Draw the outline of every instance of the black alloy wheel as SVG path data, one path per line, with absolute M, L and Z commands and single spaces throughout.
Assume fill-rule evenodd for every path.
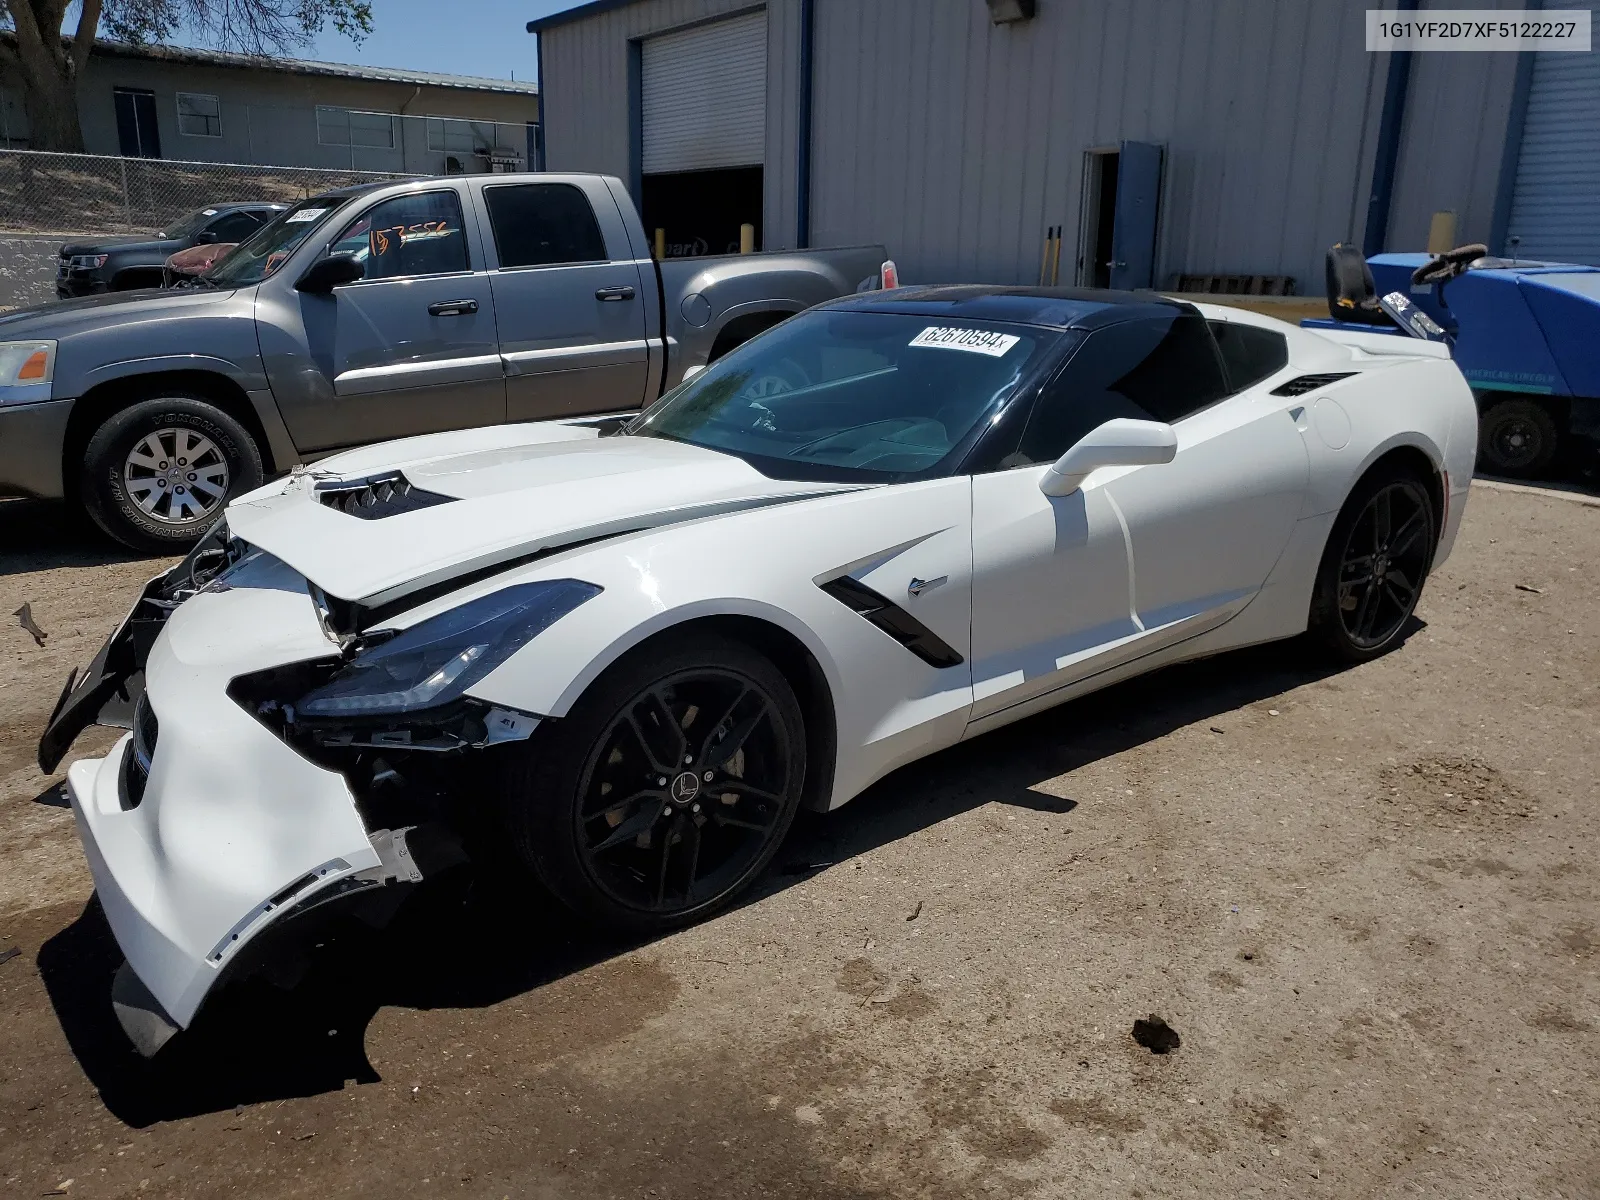
M 1338 616 L 1352 644 L 1366 651 L 1381 647 L 1395 636 L 1414 611 L 1431 554 L 1432 508 L 1425 488 L 1413 479 L 1387 483 L 1369 500 L 1352 527 L 1345 543 L 1338 584 Z
M 1433 500 L 1426 482 L 1405 466 L 1380 465 L 1359 481 L 1333 525 L 1314 586 L 1309 625 L 1311 633 L 1345 662 L 1363 662 L 1389 651 L 1403 639 L 1431 567 L 1438 536 Z
M 722 893 L 763 855 L 769 839 L 786 813 L 790 784 L 790 732 L 777 715 L 776 702 L 754 681 L 734 671 L 709 667 L 681 672 L 638 694 L 623 707 L 600 740 L 584 777 L 577 835 L 586 866 L 597 884 L 620 904 L 670 917 Z
M 652 641 L 611 667 L 594 682 L 565 717 L 544 722 L 527 745 L 504 759 L 500 800 L 510 846 L 543 885 L 577 915 L 592 924 L 635 933 L 659 932 L 693 921 L 724 905 L 756 878 L 775 854 L 798 809 L 806 775 L 804 718 L 791 686 L 771 661 L 744 644 L 707 633 L 686 633 L 674 642 Z

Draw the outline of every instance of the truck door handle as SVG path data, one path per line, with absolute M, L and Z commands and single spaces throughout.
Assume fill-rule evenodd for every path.
M 427 311 L 432 316 L 470 315 L 478 311 L 478 302 L 474 299 L 467 299 L 435 302 L 429 305 Z
M 621 286 L 603 287 L 596 290 L 595 295 L 596 299 L 602 301 L 624 301 L 634 299 L 636 292 L 632 286 L 622 285 Z

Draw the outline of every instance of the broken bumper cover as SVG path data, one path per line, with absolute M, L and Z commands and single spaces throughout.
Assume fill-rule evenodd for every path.
M 124 735 L 105 758 L 76 761 L 69 770 L 67 789 L 104 914 L 133 972 L 176 1027 L 186 1027 L 241 950 L 288 911 L 381 862 L 343 776 L 313 763 L 279 740 L 227 696 L 228 681 L 246 664 L 235 651 L 238 629 L 276 629 L 279 636 L 262 639 L 272 656 L 291 660 L 326 648 L 304 590 L 253 590 L 198 597 L 175 615 L 145 664 L 147 714 L 138 734 Z

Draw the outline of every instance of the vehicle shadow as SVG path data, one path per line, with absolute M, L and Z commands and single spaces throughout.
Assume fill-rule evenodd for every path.
M 0 499 L 0 576 L 12 575 L 66 567 L 89 566 L 135 561 L 146 557 L 119 545 L 104 535 L 84 516 L 76 512 L 63 502 L 22 499 Z
M 491 1006 L 642 945 L 578 933 L 548 899 L 508 892 L 468 866 L 423 884 L 383 931 L 333 930 L 314 952 L 305 975 L 287 991 L 256 979 L 225 990 L 152 1061 L 140 1059 L 116 1024 L 109 1001 L 112 977 L 121 957 L 96 901 L 40 949 L 37 965 L 72 1051 L 113 1115 L 135 1127 L 243 1105 L 340 1089 L 347 1081 L 377 1082 L 365 1049 L 365 1027 L 380 1007 L 470 1008 Z M 903 768 L 833 814 L 803 814 L 771 870 L 741 903 L 752 904 L 862 854 L 990 802 L 1070 815 L 1077 803 L 1038 786 L 1073 769 L 1326 677 L 1337 669 L 1302 647 L 1278 644 L 1172 667 L 1063 706 Z

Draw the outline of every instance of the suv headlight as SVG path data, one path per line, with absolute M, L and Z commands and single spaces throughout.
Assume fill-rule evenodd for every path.
M 0 404 L 33 402 L 50 399 L 57 344 L 53 339 L 32 341 L 0 342 Z
M 312 721 L 403 715 L 448 704 L 561 617 L 602 591 L 601 587 L 578 580 L 564 579 L 514 585 L 418 623 L 360 652 L 325 683 L 302 696 L 294 708 L 299 717 Z
M 83 270 L 98 269 L 104 266 L 109 257 L 106 253 L 96 255 L 75 255 L 70 257 L 69 262 L 70 268 L 74 270 Z

